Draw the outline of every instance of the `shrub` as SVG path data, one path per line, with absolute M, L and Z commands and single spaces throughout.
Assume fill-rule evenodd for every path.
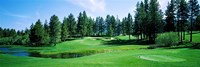
M 159 35 L 156 39 L 156 44 L 161 47 L 167 47 L 174 46 L 178 44 L 178 35 L 176 33 L 172 32 L 166 32 L 168 33 L 163 33 Z
M 192 44 L 191 48 L 196 49 L 200 49 L 200 43 L 192 43 Z

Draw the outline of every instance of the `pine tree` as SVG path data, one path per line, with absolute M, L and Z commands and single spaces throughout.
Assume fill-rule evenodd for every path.
M 106 21 L 107 23 L 107 35 L 111 37 L 115 36 L 116 26 L 116 21 L 114 16 L 107 15 Z
M 185 24 L 187 23 L 188 15 L 189 17 L 188 12 L 189 12 L 188 9 L 187 4 L 185 0 L 181 0 L 178 5 L 177 10 L 178 8 L 177 12 L 178 22 L 177 26 L 178 24 L 178 28 L 179 34 L 178 33 L 180 44 L 182 42 L 185 35 L 183 35 L 184 30 L 185 31 L 184 27 L 185 29 Z
M 56 43 L 60 42 L 61 40 L 61 24 L 58 17 L 55 15 L 53 15 L 50 19 L 49 27 L 50 29 L 50 43 L 56 45 Z
M 170 1 L 172 2 L 168 3 L 167 9 L 165 13 L 166 17 L 165 22 L 166 20 L 165 30 L 166 32 L 175 31 L 175 27 L 174 23 L 175 19 L 175 1 L 173 0 Z
M 130 36 L 132 33 L 132 28 L 133 20 L 131 14 L 129 12 L 126 25 L 127 29 L 126 27 L 127 34 L 129 35 L 129 39 L 130 41 Z
M 139 31 L 140 33 L 139 22 L 139 15 L 140 17 L 139 12 L 140 6 L 139 8 L 140 3 L 138 2 L 137 1 L 136 8 L 135 15 L 134 28 L 133 26 L 134 30 L 134 33 L 137 37 L 139 40 L 139 33 L 140 35 Z M 125 21 L 123 22 L 126 22 L 126 18 L 122 19 Z
M 139 15 L 138 19 L 139 29 L 139 34 L 141 35 L 140 38 L 140 39 L 144 39 L 142 37 L 144 36 L 142 36 L 145 30 L 144 24 L 145 26 L 146 22 L 145 19 L 146 17 L 145 6 L 143 2 L 141 2 L 139 6 Z
M 97 36 L 101 36 L 100 35 L 101 32 L 100 32 L 102 24 L 101 23 L 101 17 L 96 17 L 95 26 L 95 33 Z
M 115 36 L 116 26 L 116 21 L 114 16 L 111 16 L 110 22 L 110 26 L 109 26 L 111 30 L 110 29 L 111 33 L 110 31 L 111 37 L 113 36 Z
M 107 36 L 112 36 L 112 31 L 111 20 L 111 16 L 109 15 L 106 16 L 107 29 Z
M 89 24 L 87 15 L 85 11 L 83 11 L 83 34 L 84 36 L 88 36 L 88 28 L 87 28 Z
M 93 35 L 93 30 L 94 20 L 90 17 L 88 20 L 89 24 L 87 28 L 88 28 L 88 35 L 91 36 Z
M 122 33 L 125 37 L 126 34 L 125 29 L 126 31 L 126 17 L 122 19 L 121 29 L 122 31 Z M 135 30 L 134 28 L 133 30 Z
M 121 33 L 122 35 L 122 23 L 118 17 L 116 19 L 117 26 L 116 29 L 116 34 L 118 37 Z
M 195 27 L 197 31 L 200 31 L 200 15 L 198 15 L 196 19 L 195 26 Z
M 144 39 L 143 38 L 146 34 L 147 36 L 148 31 L 149 32 L 148 28 L 149 24 L 148 26 L 149 20 L 148 22 L 149 18 L 150 17 L 148 17 L 146 12 L 149 12 L 148 7 L 148 0 L 145 0 L 145 4 L 142 2 L 139 3 L 139 1 L 136 6 L 137 6 L 136 10 L 135 19 L 134 30 L 134 34 L 136 34 L 138 39 Z M 140 38 L 139 37 L 139 35 L 141 35 Z
M 154 43 L 155 41 L 156 35 L 158 31 L 157 25 L 159 24 L 161 19 L 160 16 L 159 4 L 157 0 L 150 0 L 149 13 L 149 18 L 150 22 L 148 23 L 149 25 L 147 29 L 148 29 L 148 32 L 149 36 L 148 34 L 149 40 L 150 42 Z
M 36 25 L 31 25 L 31 32 L 29 36 L 30 40 L 30 41 L 32 44 L 32 46 L 40 46 L 45 44 L 44 39 L 45 39 L 44 34 L 45 34 L 43 26 L 41 22 L 40 21 L 39 19 L 35 24 Z
M 76 34 L 76 21 L 73 15 L 73 14 L 70 13 L 70 14 L 67 19 L 68 23 L 69 23 L 68 26 L 69 36 L 71 37 Z
M 200 12 L 200 7 L 197 0 L 189 0 L 189 6 L 190 20 L 190 42 L 192 42 L 192 32 L 194 27 L 193 27 L 195 23 L 194 22 L 193 20 L 196 19 L 197 15 L 198 16 Z
M 80 34 L 82 38 L 84 35 L 84 30 L 85 32 L 84 28 L 84 24 L 83 15 L 81 12 L 79 14 L 77 27 L 77 31 L 79 34 L 79 36 Z
M 63 21 L 62 25 L 61 38 L 62 41 L 66 41 L 69 35 L 68 29 L 69 23 L 67 19 L 69 19 L 65 17 Z
M 99 32 L 102 37 L 104 31 L 105 25 L 104 27 L 105 23 L 104 25 L 104 19 L 101 17 L 100 16 L 99 23 Z
M 44 37 L 45 35 L 44 43 L 48 45 L 50 42 L 50 37 L 49 33 L 50 31 L 49 26 L 47 20 L 45 20 L 44 27 L 44 33 L 45 31 Z
M 3 30 L 0 26 L 0 38 L 3 37 Z

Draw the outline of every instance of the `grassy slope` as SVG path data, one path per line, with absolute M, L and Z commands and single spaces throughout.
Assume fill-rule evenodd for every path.
M 54 47 L 44 50 L 40 51 L 45 54 L 45 53 L 50 54 L 54 53 L 73 52 L 81 52 L 89 50 L 103 51 L 104 50 L 108 51 L 110 52 L 96 54 L 88 56 L 76 58 L 68 59 L 56 59 L 44 58 L 24 57 L 19 57 L 1 54 L 0 55 L 0 67 L 48 67 L 128 67 L 126 66 L 135 67 L 184 67 L 182 66 L 189 67 L 197 67 L 199 66 L 200 58 L 200 50 L 190 49 L 185 48 L 183 49 L 152 49 L 154 50 L 141 49 L 139 48 L 144 48 L 148 46 L 143 46 L 132 44 L 128 45 L 116 46 L 106 45 L 104 42 L 105 39 L 99 39 L 87 37 L 82 40 L 77 40 L 65 42 L 61 43 Z M 160 55 L 176 57 L 181 58 L 186 60 L 187 61 L 179 62 L 160 62 L 147 60 L 141 59 L 138 57 L 142 55 Z M 197 34 L 194 38 L 194 39 L 198 39 L 200 35 L 200 34 Z M 198 41 L 200 40 L 196 40 L 194 41 Z

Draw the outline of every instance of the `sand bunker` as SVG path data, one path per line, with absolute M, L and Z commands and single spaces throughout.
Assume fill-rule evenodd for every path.
M 152 61 L 165 62 L 178 62 L 187 61 L 184 59 L 175 57 L 163 55 L 140 55 L 139 58 Z

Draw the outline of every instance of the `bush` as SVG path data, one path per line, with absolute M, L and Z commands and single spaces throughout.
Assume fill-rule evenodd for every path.
M 167 47 L 174 46 L 178 44 L 178 37 L 176 33 L 172 32 L 166 32 L 168 33 L 163 33 L 159 35 L 156 39 L 156 44 L 161 47 Z
M 196 49 L 200 49 L 200 43 L 192 43 L 192 44 L 191 48 Z

